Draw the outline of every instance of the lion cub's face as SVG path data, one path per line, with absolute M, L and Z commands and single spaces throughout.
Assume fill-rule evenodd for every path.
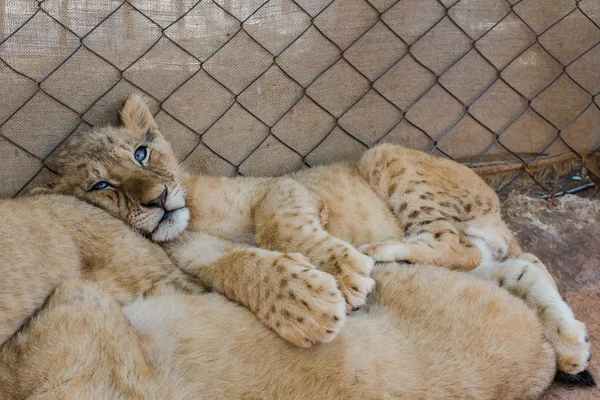
M 186 228 L 189 218 L 189 211 L 186 207 L 186 191 L 181 182 L 182 172 L 170 145 L 159 132 L 150 112 L 139 96 L 131 96 L 127 101 L 121 113 L 124 127 L 107 127 L 84 133 L 72 138 L 49 164 L 62 176 L 59 181 L 49 186 L 50 190 L 71 194 L 102 208 L 131 225 L 133 229 L 159 242 L 172 240 Z

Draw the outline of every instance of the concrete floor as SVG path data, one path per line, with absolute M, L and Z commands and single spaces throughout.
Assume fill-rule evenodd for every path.
M 571 306 L 577 317 L 587 325 L 593 350 L 596 354 L 590 364 L 589 370 L 598 384 L 600 381 L 600 199 L 588 198 L 569 195 L 549 201 L 534 199 L 521 195 L 510 195 L 503 204 L 503 208 L 507 222 L 519 239 L 524 250 L 536 254 L 546 265 L 554 277 L 562 295 Z M 555 382 L 544 396 L 542 400 L 571 399 L 583 400 L 600 399 L 600 389 Z

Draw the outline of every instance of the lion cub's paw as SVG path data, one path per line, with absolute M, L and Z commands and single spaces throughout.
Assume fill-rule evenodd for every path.
M 407 246 L 403 243 L 396 241 L 386 241 L 380 242 L 362 245 L 358 249 L 360 252 L 370 257 L 374 260 L 379 262 L 383 262 L 406 261 L 409 255 Z
M 570 374 L 576 374 L 586 369 L 592 356 L 592 352 L 588 333 L 584 324 L 576 319 L 565 316 L 565 318 L 556 318 L 556 336 L 548 338 L 555 350 L 557 358 L 557 365 L 558 369 Z
M 553 346 L 557 359 L 557 366 L 559 370 L 571 374 L 575 374 L 585 370 L 592 355 L 588 332 L 584 323 L 576 319 L 570 307 L 561 297 L 551 276 L 539 258 L 532 254 L 523 253 L 518 258 L 529 264 L 528 275 L 521 274 L 525 286 L 535 282 L 547 282 L 542 291 L 538 286 L 539 293 L 528 294 L 533 298 L 537 296 L 545 302 L 539 313 L 547 341 Z
M 336 280 L 331 274 L 317 270 L 303 255 L 291 253 L 283 256 L 276 262 L 277 281 L 272 284 L 276 293 L 272 296 L 273 300 L 258 315 L 264 323 L 285 339 L 298 347 L 309 347 L 318 342 L 328 342 L 334 339 L 339 332 L 345 321 L 345 310 L 344 299 L 337 287 Z
M 346 301 L 346 311 L 352 311 L 356 310 L 365 304 L 368 294 L 374 289 L 375 281 L 370 277 L 374 264 L 373 259 L 351 248 L 340 257 L 334 257 L 332 273 L 338 282 L 339 288 Z
M 473 227 L 469 227 L 465 229 L 465 233 L 470 241 L 478 245 L 479 249 L 492 260 L 499 261 L 504 261 L 507 259 L 509 250 L 509 243 L 510 239 L 489 229 L 484 229 Z

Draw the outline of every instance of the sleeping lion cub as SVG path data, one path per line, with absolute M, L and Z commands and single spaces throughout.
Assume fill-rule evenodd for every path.
M 548 386 L 556 369 L 553 349 L 545 340 L 537 317 L 521 301 L 486 282 L 430 266 L 380 265 L 373 271 L 377 286 L 367 306 L 353 315 L 333 343 L 304 349 L 293 346 L 262 325 L 249 311 L 217 294 L 203 294 L 200 283 L 174 266 L 159 246 L 132 232 L 128 226 L 99 209 L 68 196 L 42 195 L 0 200 L 0 334 L 0 399 L 61 399 L 317 399 L 516 399 L 535 398 Z
M 140 96 L 129 97 L 121 113 L 123 128 L 106 127 L 73 138 L 55 158 L 54 167 L 61 177 L 49 190 L 73 194 L 104 209 L 125 221 L 135 230 L 160 243 L 178 266 L 198 277 L 210 288 L 249 308 L 264 324 L 295 345 L 309 348 L 314 343 L 331 341 L 340 331 L 345 311 L 339 300 L 345 299 L 346 311 L 363 306 L 374 285 L 371 275 L 374 260 L 431 264 L 464 271 L 497 284 L 524 300 L 539 316 L 546 338 L 555 349 L 559 369 L 572 374 L 584 370 L 591 355 L 585 325 L 575 319 L 545 267 L 535 256 L 524 254 L 501 218 L 499 201 L 494 191 L 469 169 L 456 163 L 397 146 L 381 146 L 367 151 L 357 163 L 344 163 L 310 169 L 282 178 L 233 178 L 189 175 L 182 172 L 173 153 Z M 322 271 L 334 276 L 337 284 L 328 281 Z M 284 255 L 299 252 L 305 257 Z
M 265 327 L 247 310 L 217 294 L 194 296 L 175 295 L 149 298 L 121 308 L 112 297 L 92 285 L 71 281 L 58 287 L 41 312 L 0 350 L 0 398 L 7 400 L 30 398 L 39 400 L 120 399 L 205 399 L 222 400 L 245 399 L 283 399 L 287 400 L 326 399 L 484 400 L 537 398 L 551 382 L 556 367 L 552 347 L 544 341 L 537 317 L 522 302 L 488 283 L 430 266 L 414 267 L 385 265 L 375 267 L 374 276 L 378 284 L 368 305 L 348 319 L 345 328 L 332 343 L 305 349 L 290 345 Z
M 43 305 L 48 296 L 56 286 L 69 279 L 83 279 L 95 282 L 103 289 L 121 303 L 130 302 L 141 296 L 160 295 L 179 292 L 199 294 L 205 292 L 202 284 L 196 279 L 174 267 L 170 259 L 159 246 L 141 238 L 130 230 L 123 222 L 109 216 L 103 211 L 71 196 L 40 195 L 23 197 L 16 199 L 0 199 L 0 346 L 24 324 L 33 313 Z

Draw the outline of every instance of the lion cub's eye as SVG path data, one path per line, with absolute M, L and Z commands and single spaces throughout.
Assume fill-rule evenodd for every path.
M 149 156 L 150 152 L 148 148 L 144 146 L 139 146 L 135 151 L 134 156 L 135 160 L 141 164 L 147 160 Z
M 105 181 L 102 181 L 97 183 L 92 186 L 91 190 L 94 191 L 104 190 L 112 186 L 109 183 Z

